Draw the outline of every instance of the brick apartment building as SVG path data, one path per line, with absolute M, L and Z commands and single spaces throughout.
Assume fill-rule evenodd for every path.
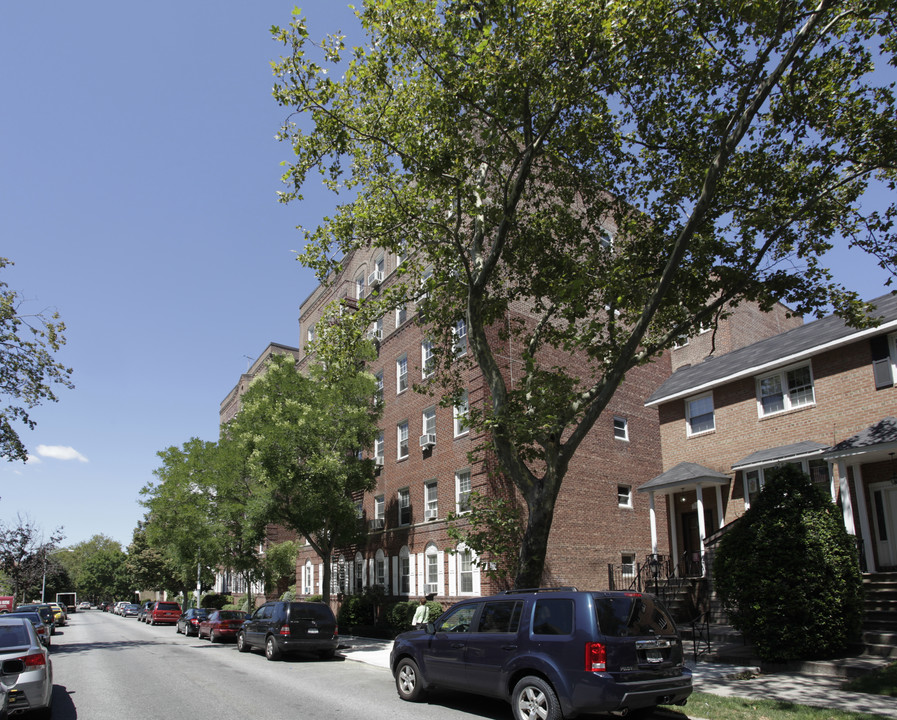
M 500 589 L 479 570 L 470 549 L 457 545 L 448 537 L 446 515 L 463 510 L 470 491 L 491 492 L 489 474 L 483 461 L 471 462 L 469 455 L 482 440 L 467 429 L 463 419 L 470 406 L 485 402 L 486 390 L 478 368 L 467 371 L 466 396 L 459 407 L 440 407 L 438 396 L 415 392 L 414 387 L 424 379 L 428 346 L 413 306 L 381 318 L 371 329 L 380 346 L 377 360 L 369 366 L 380 380 L 384 409 L 374 454 L 380 467 L 375 491 L 363 499 L 359 510 L 368 531 L 365 543 L 345 550 L 334 562 L 332 592 L 355 593 L 379 585 L 392 597 L 412 597 L 430 593 L 441 602 Z M 671 356 L 680 355 L 679 365 L 715 350 L 729 349 L 800 323 L 780 307 L 770 314 L 737 310 L 740 327 L 751 332 L 716 332 L 714 347 L 702 336 L 651 364 L 632 370 L 574 458 L 559 496 L 550 538 L 544 583 L 598 589 L 608 587 L 610 566 L 628 573 L 652 551 L 667 554 L 666 507 L 651 507 L 648 495 L 636 491 L 662 471 L 658 411 L 644 402 L 671 374 Z M 356 253 L 343 261 L 341 273 L 331 285 L 317 287 L 301 305 L 300 370 L 312 360 L 305 350 L 328 305 L 337 299 L 350 308 L 377 287 L 391 282 L 401 258 L 376 250 Z M 300 553 L 296 587 L 305 595 L 321 593 L 321 560 L 309 549 Z M 461 322 L 456 329 L 457 352 L 466 353 L 466 329 Z M 504 358 L 509 369 L 520 359 L 509 349 Z M 517 306 L 518 320 L 531 321 L 524 306 Z M 651 512 L 657 517 L 652 535 Z
M 897 345 L 897 297 L 888 295 L 872 300 L 881 324 L 869 329 L 854 329 L 832 315 L 699 363 L 680 367 L 648 400 L 646 406 L 658 409 L 664 472 L 639 488 L 642 495 L 667 502 L 670 553 L 703 573 L 706 538 L 740 516 L 763 486 L 765 471 L 784 463 L 800 465 L 840 506 L 847 530 L 857 537 L 864 571 L 897 570 Z

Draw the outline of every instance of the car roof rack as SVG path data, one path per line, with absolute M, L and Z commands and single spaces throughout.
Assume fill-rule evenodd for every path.
M 517 594 L 543 592 L 576 592 L 577 588 L 573 586 L 560 586 L 558 587 L 547 587 L 523 588 L 504 590 L 497 594 Z

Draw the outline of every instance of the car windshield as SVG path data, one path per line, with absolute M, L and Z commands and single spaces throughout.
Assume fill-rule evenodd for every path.
M 0 627 L 0 648 L 8 648 L 26 646 L 30 645 L 30 640 L 25 624 L 2 624 Z
M 604 634 L 617 637 L 675 633 L 675 625 L 667 613 L 652 597 L 640 595 L 618 597 L 595 597 L 595 606 L 598 624 Z

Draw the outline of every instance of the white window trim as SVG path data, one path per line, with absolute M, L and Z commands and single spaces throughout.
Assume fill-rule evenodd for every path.
M 629 440 L 629 434 L 628 421 L 626 418 L 619 416 L 613 416 L 613 428 L 614 438 L 618 440 L 628 442 Z M 622 424 L 622 436 L 617 435 L 617 426 L 618 422 Z
M 407 390 L 409 386 L 408 377 L 408 365 L 407 354 L 403 354 L 396 359 L 396 395 L 401 394 Z
M 462 396 L 461 402 L 453 406 L 453 432 L 455 438 L 461 437 L 469 433 L 469 397 L 466 390 Z M 465 420 L 463 428 L 460 422 L 463 417 Z M 461 407 L 466 408 L 465 412 L 461 412 Z
M 618 508 L 632 509 L 633 505 L 633 495 L 631 486 L 622 484 L 617 484 Z M 620 488 L 626 488 L 628 492 L 627 493 L 627 498 L 626 502 L 620 502 Z
M 396 426 L 397 430 L 397 459 L 402 460 L 408 457 L 410 452 L 409 435 L 409 424 L 407 420 L 399 422 Z M 405 454 L 402 454 L 402 432 L 404 426 Z
M 713 399 L 713 393 L 711 392 L 690 397 L 685 399 L 685 415 L 687 436 L 690 437 L 701 435 L 715 431 L 716 427 L 716 408 Z M 692 418 L 690 413 L 691 403 L 703 399 L 709 397 L 713 406 L 713 422 L 712 427 L 695 432 L 692 431 Z
M 807 361 L 788 366 L 769 373 L 764 374 L 755 378 L 757 410 L 759 418 L 766 418 L 804 408 L 816 406 L 815 387 L 815 379 L 811 362 Z M 790 389 L 787 383 L 787 376 L 789 372 L 804 368 L 808 369 L 810 382 L 809 386 L 812 393 L 812 399 L 808 402 L 792 406 L 791 401 Z M 783 408 L 779 410 L 764 412 L 761 391 L 761 382 L 774 377 L 778 377 L 781 383 Z
M 456 549 L 453 560 L 456 565 L 457 590 L 458 596 L 477 596 L 481 594 L 480 587 L 480 569 L 477 562 L 478 556 L 472 549 L 461 543 Z M 470 557 L 470 568 L 471 590 L 465 591 L 461 589 L 462 581 L 462 553 L 469 553 Z
M 469 512 L 469 497 L 472 490 L 472 479 L 469 467 L 455 472 L 455 509 L 457 514 L 465 514 Z M 460 484 L 462 476 L 466 474 L 470 488 L 467 492 L 468 500 L 468 508 L 462 509 L 460 505 L 460 499 L 461 495 Z
M 424 483 L 424 498 L 425 520 L 432 521 L 438 519 L 438 484 L 437 480 L 433 479 Z
M 433 364 L 432 359 L 433 355 L 432 348 L 432 342 L 428 340 L 424 340 L 421 344 L 421 374 L 423 379 L 430 377 L 433 373 Z
M 421 431 L 423 435 L 429 434 L 436 435 L 436 409 L 434 405 L 422 411 L 422 429 Z M 433 422 L 427 422 L 431 420 Z

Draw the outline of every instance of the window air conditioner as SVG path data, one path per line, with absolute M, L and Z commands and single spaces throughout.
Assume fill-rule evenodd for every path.
M 435 446 L 436 442 L 436 434 L 425 434 L 420 436 L 420 441 L 419 441 L 421 449 L 426 449 Z
M 383 279 L 383 272 L 378 270 L 370 273 L 368 277 L 368 286 L 378 286 L 382 283 Z

